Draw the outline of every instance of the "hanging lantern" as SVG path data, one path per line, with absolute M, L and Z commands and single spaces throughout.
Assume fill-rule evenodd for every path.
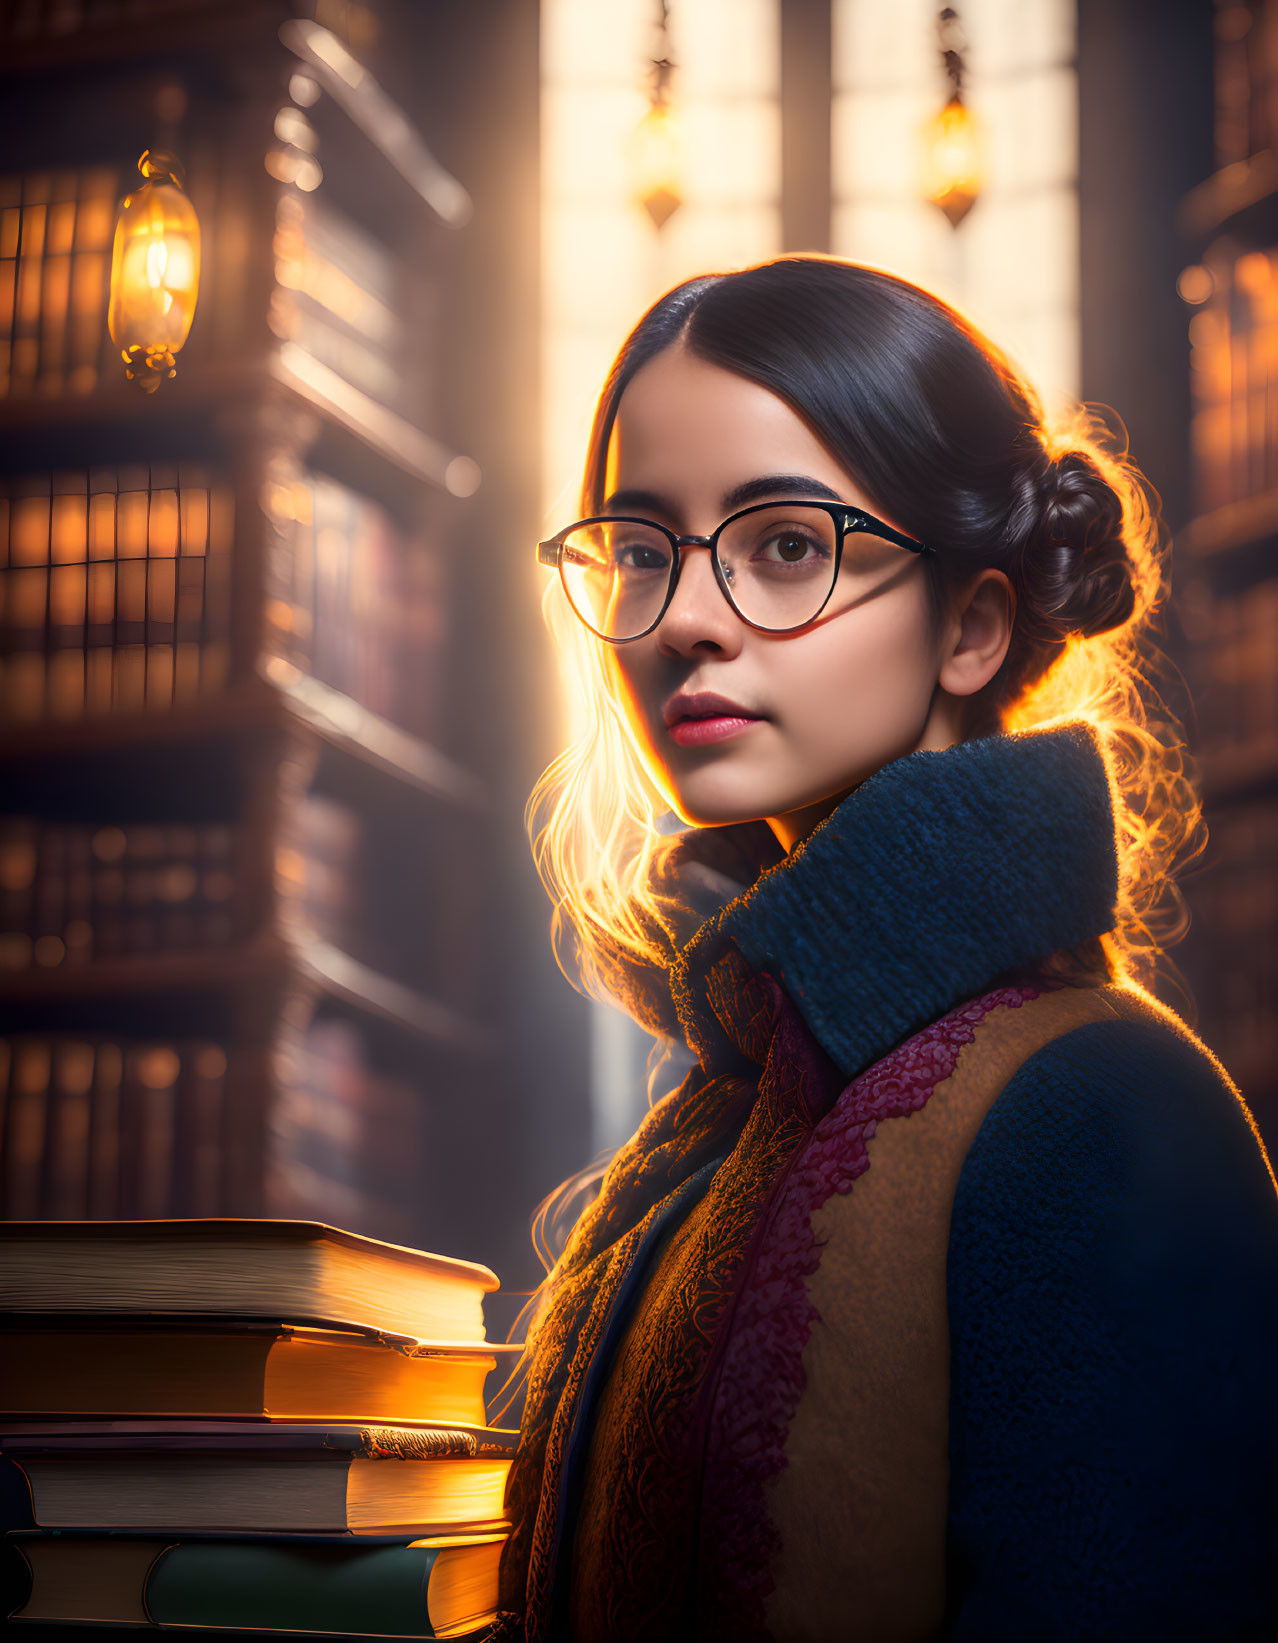
M 930 124 L 927 143 L 925 197 L 945 214 L 952 226 L 957 227 L 974 204 L 982 186 L 980 133 L 973 115 L 961 100 L 956 97 L 950 100 Z
M 951 85 L 951 95 L 939 113 L 924 128 L 924 198 L 937 206 L 955 228 L 966 216 L 980 193 L 983 180 L 983 137 L 980 124 L 963 100 L 963 44 L 956 11 L 948 6 L 941 11 L 938 22 L 943 67 Z
M 634 134 L 634 169 L 637 197 L 657 229 L 661 229 L 682 203 L 679 183 L 682 155 L 682 144 L 676 116 L 668 105 L 653 104 Z
M 635 197 L 647 213 L 655 228 L 660 231 L 682 203 L 680 180 L 683 168 L 682 138 L 678 118 L 670 103 L 670 83 L 674 68 L 667 51 L 669 0 L 659 0 L 658 26 L 662 55 L 652 62 L 652 85 L 649 109 L 632 135 L 632 168 Z
M 200 263 L 200 231 L 197 216 L 183 188 L 184 169 L 170 153 L 147 150 L 137 162 L 144 183 L 125 197 L 118 214 L 113 247 L 108 323 L 110 334 L 124 361 L 126 377 L 148 393 L 154 392 L 163 378 L 176 375 L 174 358 L 189 334 L 197 298 Z

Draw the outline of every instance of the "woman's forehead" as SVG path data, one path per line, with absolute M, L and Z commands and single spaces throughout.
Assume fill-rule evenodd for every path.
M 744 494 L 744 488 L 770 475 L 790 475 L 806 481 L 797 493 L 859 502 L 855 483 L 790 406 L 764 386 L 701 359 L 682 348 L 670 348 L 644 364 L 621 394 L 609 447 L 603 496 L 640 492 L 676 503 L 729 508 Z

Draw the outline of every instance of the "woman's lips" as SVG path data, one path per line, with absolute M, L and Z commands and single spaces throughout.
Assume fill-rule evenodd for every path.
M 677 745 L 692 747 L 723 741 L 740 734 L 754 724 L 763 722 L 762 718 L 734 715 L 718 715 L 702 718 L 683 718 L 668 727 L 668 735 Z

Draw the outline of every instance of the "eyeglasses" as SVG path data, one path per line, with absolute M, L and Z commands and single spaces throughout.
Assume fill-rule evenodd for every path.
M 709 536 L 682 536 L 649 520 L 624 515 L 582 519 L 537 546 L 539 563 L 557 568 L 573 611 L 599 637 L 614 644 L 644 637 L 660 623 L 673 598 L 682 566 L 682 547 L 708 547 L 719 588 L 736 614 L 751 627 L 770 632 L 789 632 L 807 625 L 825 610 L 841 576 L 850 593 L 869 584 L 882 566 L 882 542 L 922 555 L 937 551 L 853 506 L 841 503 L 780 501 L 756 504 L 731 515 Z

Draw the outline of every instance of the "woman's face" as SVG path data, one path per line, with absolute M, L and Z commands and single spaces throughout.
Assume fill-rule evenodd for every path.
M 607 659 L 644 762 L 671 806 L 688 824 L 715 825 L 765 818 L 787 851 L 859 783 L 886 763 L 920 748 L 946 748 L 959 739 L 961 699 L 993 677 L 1008 644 L 1007 583 L 999 571 L 983 571 L 936 634 L 930 621 L 922 556 L 875 538 L 849 536 L 839 580 L 823 613 L 805 627 L 783 635 L 760 631 L 740 620 L 719 589 L 707 549 L 686 547 L 674 598 L 652 634 L 608 649 Z M 900 529 L 846 473 L 793 410 L 768 390 L 694 356 L 676 344 L 640 368 L 621 396 L 609 461 L 609 494 L 601 511 L 649 517 L 683 535 L 708 535 L 730 514 L 756 501 L 821 497 L 853 504 Z M 675 698 L 710 692 L 744 713 L 711 712 L 720 722 L 689 728 L 712 704 L 682 704 Z

